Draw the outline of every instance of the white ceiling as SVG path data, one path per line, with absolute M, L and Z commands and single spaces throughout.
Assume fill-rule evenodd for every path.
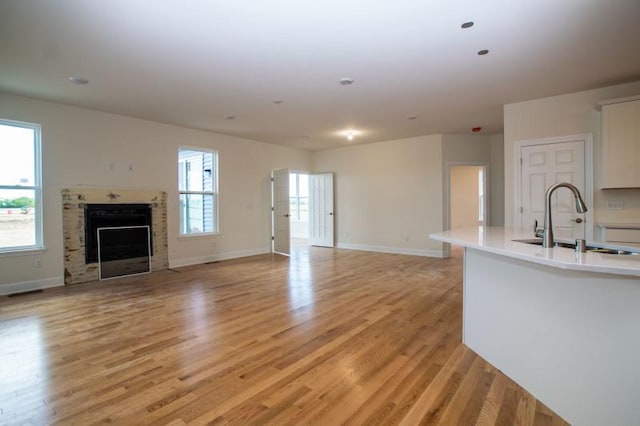
M 484 133 L 502 133 L 502 104 L 640 80 L 640 0 L 378 0 L 106 0 L 0 0 L 0 90 L 8 92 L 311 150 L 437 133 L 470 133 L 471 127 L 482 126 Z M 90 79 L 86 87 L 68 82 L 70 75 Z M 342 86 L 337 83 L 343 76 L 355 79 L 353 86 Z M 354 129 L 356 138 L 350 143 L 341 132 Z M 459 27 L 468 20 L 476 24 L 466 31 Z M 476 51 L 489 48 L 487 56 L 477 56 Z M 235 120 L 225 120 L 224 115 L 235 115 Z

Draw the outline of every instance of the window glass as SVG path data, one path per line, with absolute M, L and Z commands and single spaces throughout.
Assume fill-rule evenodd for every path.
M 299 197 L 299 220 L 302 221 L 308 221 L 309 219 L 309 214 L 308 197 Z
M 206 233 L 210 233 L 215 232 L 214 201 L 213 195 L 205 194 L 180 194 L 180 204 L 182 207 L 182 215 L 181 219 L 182 225 L 181 229 L 183 234 Z
M 0 185 L 0 252 L 4 252 L 37 248 L 42 248 L 40 207 L 41 192 L 39 180 L 40 168 L 39 160 L 40 138 L 40 126 L 33 124 L 21 123 L 4 120 L 0 120 Z
M 299 174 L 299 188 L 298 195 L 301 197 L 308 197 L 309 195 L 309 182 L 308 175 L 304 174 Z
M 34 129 L 30 128 L 15 127 L 8 125 L 0 125 L 0 137 L 3 155 L 0 158 L 0 185 L 35 186 L 35 174 Z
M 290 215 L 293 220 L 302 221 L 308 221 L 308 196 L 309 190 L 308 175 L 300 173 L 290 173 L 289 177 L 290 181 L 289 191 L 290 193 Z
M 290 173 L 289 176 L 289 189 L 290 197 L 295 197 L 295 194 L 297 194 L 298 190 L 297 180 L 298 174 L 294 173 Z

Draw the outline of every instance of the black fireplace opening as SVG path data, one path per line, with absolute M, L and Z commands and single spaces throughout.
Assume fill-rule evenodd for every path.
M 125 229 L 121 232 L 111 234 L 108 242 L 118 253 L 118 257 L 122 259 L 139 257 L 143 251 L 145 256 L 150 249 L 150 255 L 153 255 L 152 210 L 150 204 L 86 204 L 84 209 L 85 221 L 85 264 L 98 263 L 98 228 L 105 228 L 149 226 L 149 248 L 145 242 L 140 244 L 135 243 L 136 239 L 134 238 L 135 228 L 129 232 Z M 105 246 L 103 240 L 103 251 Z

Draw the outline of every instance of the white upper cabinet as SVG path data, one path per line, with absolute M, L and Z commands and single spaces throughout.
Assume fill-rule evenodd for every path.
M 640 100 L 629 101 L 602 105 L 602 188 L 640 188 Z

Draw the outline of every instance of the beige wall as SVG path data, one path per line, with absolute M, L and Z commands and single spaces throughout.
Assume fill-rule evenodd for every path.
M 445 162 L 450 161 L 484 161 L 489 162 L 491 158 L 491 135 L 471 135 L 449 134 L 442 135 L 443 149 L 443 159 Z
M 302 170 L 310 170 L 310 153 L 303 151 L 201 131 L 0 93 L 0 118 L 37 123 L 42 124 L 44 239 L 47 249 L 42 255 L 0 256 L 0 285 L 13 283 L 51 285 L 62 283 L 63 261 L 61 189 L 84 186 L 100 187 L 159 189 L 168 193 L 168 237 L 170 266 L 259 253 L 270 249 L 270 186 L 269 177 L 271 169 L 287 167 Z M 180 146 L 202 147 L 218 150 L 220 173 L 220 222 L 221 234 L 216 236 L 184 238 L 178 238 L 177 151 Z M 36 259 L 42 259 L 42 268 L 35 268 Z
M 483 167 L 475 166 L 453 166 L 450 170 L 450 180 L 451 224 L 452 229 L 475 226 L 479 225 L 478 217 L 479 213 L 479 173 Z
M 445 217 L 448 213 L 449 194 L 444 191 L 448 163 L 463 162 L 484 162 L 489 166 L 491 182 L 496 188 L 496 196 L 499 212 L 504 210 L 501 199 L 503 180 L 494 181 L 493 174 L 501 180 L 503 161 L 493 162 L 497 158 L 501 160 L 502 138 L 480 135 L 430 135 L 420 137 L 369 144 L 317 152 L 312 155 L 314 172 L 335 172 L 336 226 L 336 244 L 341 247 L 435 256 L 444 255 L 443 244 L 428 239 L 430 233 L 441 231 L 445 225 Z M 500 151 L 495 156 L 491 148 Z
M 632 83 L 535 100 L 505 105 L 504 111 L 505 206 L 505 224 L 512 226 L 514 222 L 514 193 L 516 189 L 514 183 L 514 145 L 517 141 L 587 133 L 593 134 L 594 146 L 594 207 L 594 218 L 594 222 L 640 222 L 640 190 L 600 190 L 600 166 L 599 162 L 601 157 L 600 114 L 595 108 L 595 102 L 640 94 L 640 81 Z M 618 211 L 607 210 L 608 200 L 620 200 L 625 202 L 625 209 Z
M 490 204 L 489 208 L 490 222 L 490 226 L 504 226 L 505 196 L 504 189 L 505 191 L 504 150 L 504 135 L 492 135 L 490 140 L 491 148 L 491 155 L 489 179 L 489 188 Z
M 313 154 L 313 170 L 317 172 L 334 172 L 335 188 L 335 236 L 337 245 L 341 247 L 438 256 L 442 255 L 442 244 L 429 239 L 428 234 L 442 230 L 443 196 L 442 167 L 442 138 L 439 134 L 356 146 L 318 152 Z

